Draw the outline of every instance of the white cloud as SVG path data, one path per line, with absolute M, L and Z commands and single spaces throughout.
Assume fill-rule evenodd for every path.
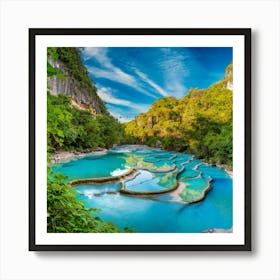
M 175 48 L 160 48 L 162 55 L 160 62 L 158 60 L 158 65 L 162 71 L 164 76 L 164 79 L 166 83 L 166 90 L 172 95 L 180 98 L 186 95 L 187 93 L 186 81 L 190 73 L 191 54 L 186 55 L 185 49 L 183 54 Z
M 112 112 L 111 111 L 111 115 L 115 118 L 119 120 L 119 122 L 123 123 L 128 122 L 134 119 L 134 117 L 126 117 L 120 114 L 119 114 Z
M 98 94 L 103 101 L 107 103 L 115 105 L 124 106 L 128 107 L 137 111 L 137 113 L 142 112 L 143 112 L 149 108 L 149 105 L 145 104 L 136 104 L 130 101 L 114 97 L 110 88 L 109 88 L 102 87 L 98 89 Z
M 99 63 L 101 67 L 89 66 L 87 67 L 89 72 L 95 77 L 99 78 L 103 78 L 123 84 L 129 86 L 146 95 L 151 97 L 156 98 L 156 96 L 142 88 L 141 86 L 135 77 L 125 72 L 120 68 L 113 65 L 107 53 L 107 48 L 84 48 L 85 60 L 87 60 L 93 57 Z
M 86 47 L 83 51 L 85 55 L 85 60 L 87 60 L 93 57 L 103 66 L 108 68 L 109 66 L 109 69 L 112 65 L 110 60 L 107 56 L 107 48 L 104 47 L 100 48 L 95 47 L 95 48 Z
M 166 91 L 153 81 L 150 79 L 149 79 L 147 75 L 142 72 L 138 70 L 135 70 L 136 74 L 144 81 L 157 91 L 160 95 L 164 96 L 165 97 L 170 95 L 166 92 Z
M 116 98 L 113 96 L 108 88 L 106 88 L 102 87 L 98 89 L 98 94 L 103 101 L 107 103 L 118 105 L 126 106 L 130 106 L 131 104 L 131 102 L 126 100 Z
M 133 81 L 132 83 L 130 77 L 126 76 L 125 73 L 121 73 L 120 71 L 115 72 L 110 70 L 98 68 L 98 67 L 91 66 L 87 68 L 91 74 L 98 78 L 103 78 L 108 79 L 114 81 L 132 86 L 133 86 Z
M 168 85 L 167 89 L 170 94 L 178 98 L 182 98 L 183 97 L 187 94 L 188 88 L 178 81 L 171 81 Z
M 185 77 L 189 75 L 189 69 L 186 67 L 190 60 L 190 55 L 186 55 L 186 53 L 183 54 L 176 50 L 176 48 L 160 48 L 162 55 L 161 59 L 158 63 L 162 70 L 163 70 L 167 73 L 165 74 L 171 75 L 175 77 L 179 75 L 179 76 L 183 76 Z
M 134 77 L 126 73 L 119 68 L 113 65 L 110 59 L 107 54 L 107 48 L 85 48 L 84 50 L 86 59 L 93 58 L 98 61 L 98 62 L 102 68 L 101 69 L 97 67 L 90 67 L 89 69 L 94 75 L 98 75 L 98 77 L 103 77 L 107 78 L 111 80 L 118 81 L 128 84 L 132 86 L 136 86 L 137 82 Z

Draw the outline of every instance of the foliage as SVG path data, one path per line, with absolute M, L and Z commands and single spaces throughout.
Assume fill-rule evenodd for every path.
M 57 72 L 56 68 L 54 68 L 48 61 L 47 66 L 47 76 L 50 77 L 51 77 L 57 74 Z
M 62 150 L 79 151 L 87 149 L 93 150 L 97 147 L 108 148 L 112 147 L 114 143 L 119 143 L 123 135 L 123 126 L 115 119 L 109 115 L 93 115 L 90 111 L 80 110 L 72 106 L 69 97 L 62 94 L 55 96 L 48 94 L 47 97 L 47 126 L 48 152 L 52 153 L 57 150 Z
M 60 48 L 56 47 L 48 47 L 47 50 L 47 55 L 48 57 L 52 57 L 54 61 L 57 61 L 59 57 L 58 50 Z
M 63 71 L 59 69 L 57 72 L 57 75 L 58 79 L 63 80 L 61 81 L 66 81 L 66 77 L 63 72 Z
M 192 126 L 192 130 L 186 131 L 186 138 L 193 140 L 189 142 L 188 150 L 194 153 L 197 157 L 205 159 L 211 163 L 226 164 L 230 167 L 232 167 L 232 123 L 230 122 L 224 123 L 216 122 L 198 114 Z
M 122 232 L 117 226 L 110 222 L 106 222 L 102 220 L 95 214 L 100 211 L 94 208 L 86 209 L 84 203 L 76 199 L 77 194 L 75 190 L 70 189 L 64 181 L 64 176 L 57 173 L 54 175 L 49 167 L 48 171 L 47 204 L 47 231 L 50 233 L 55 233 L 59 232 L 64 233 L 104 233 L 127 232 L 134 232 L 134 229 L 125 228 Z
M 144 114 L 140 114 L 137 118 L 130 122 L 125 124 L 126 143 L 140 143 L 155 146 L 157 141 L 161 141 L 163 148 L 168 149 L 182 151 L 186 151 L 194 154 L 198 157 L 214 163 L 226 164 L 232 168 L 232 91 L 226 88 L 228 81 L 232 82 L 232 63 L 227 67 L 225 76 L 223 80 L 204 90 L 198 89 L 190 89 L 188 94 L 183 98 L 178 100 L 173 97 L 162 98 L 155 101 L 149 111 Z

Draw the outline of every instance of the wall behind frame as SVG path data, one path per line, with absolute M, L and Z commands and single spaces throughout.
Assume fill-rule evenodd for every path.
M 0 8 L 1 76 L 0 118 L 1 122 L 1 149 L 0 238 L 0 278 L 4 280 L 9 279 L 68 279 L 162 279 L 280 279 L 279 265 L 280 260 L 279 177 L 279 116 L 279 48 L 279 34 L 280 2 L 276 0 L 212 1 L 106 1 L 14 1 L 2 0 Z M 43 252 L 37 253 L 28 251 L 28 27 L 63 28 L 120 28 L 147 27 L 161 28 L 165 27 L 176 28 L 218 28 L 241 27 L 252 28 L 252 162 L 253 224 L 252 228 L 253 252 L 92 252 Z

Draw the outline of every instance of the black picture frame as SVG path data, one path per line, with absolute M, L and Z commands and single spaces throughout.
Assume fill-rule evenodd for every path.
M 251 152 L 251 28 L 214 28 L 210 29 L 206 28 L 178 29 L 75 29 L 31 28 L 29 31 L 29 250 L 32 251 L 251 251 Z M 41 35 L 45 36 L 52 35 L 56 36 L 75 35 L 83 35 L 87 36 L 102 35 L 139 35 L 137 36 L 146 35 L 152 36 L 165 35 L 175 35 L 179 36 L 192 35 L 198 36 L 203 35 L 223 35 L 244 36 L 244 98 L 245 104 L 244 113 L 245 125 L 244 154 L 243 158 L 245 163 L 244 192 L 244 244 L 209 245 L 195 244 L 187 244 L 176 245 L 172 244 L 150 245 L 142 245 L 138 244 L 128 245 L 106 245 L 90 244 L 86 245 L 70 244 L 40 244 L 36 243 L 36 187 L 35 183 L 36 175 L 36 167 L 39 163 L 35 161 L 36 149 L 35 132 L 36 124 L 36 93 L 36 71 L 35 59 L 36 55 L 36 38 Z

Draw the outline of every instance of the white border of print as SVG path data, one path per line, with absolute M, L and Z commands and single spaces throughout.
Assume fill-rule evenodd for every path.
M 36 35 L 36 89 L 36 113 L 36 179 L 36 211 L 35 215 L 36 219 L 36 245 L 133 245 L 169 245 L 173 244 L 180 245 L 244 245 L 244 93 L 244 35 L 200 35 L 170 36 L 166 35 L 158 36 L 125 36 L 121 35 L 117 36 L 113 35 L 103 36 L 94 35 L 90 36 L 75 35 L 67 36 Z M 51 46 L 62 47 L 148 47 L 233 47 L 233 66 L 234 85 L 233 112 L 233 164 L 234 168 L 233 183 L 233 233 L 221 233 L 210 234 L 200 233 L 144 233 L 135 233 L 131 234 L 123 233 L 113 234 L 107 233 L 92 234 L 86 233 L 47 233 L 46 215 L 47 211 L 46 188 L 46 133 L 47 129 L 46 90 L 47 86 L 46 71 L 46 49 Z

